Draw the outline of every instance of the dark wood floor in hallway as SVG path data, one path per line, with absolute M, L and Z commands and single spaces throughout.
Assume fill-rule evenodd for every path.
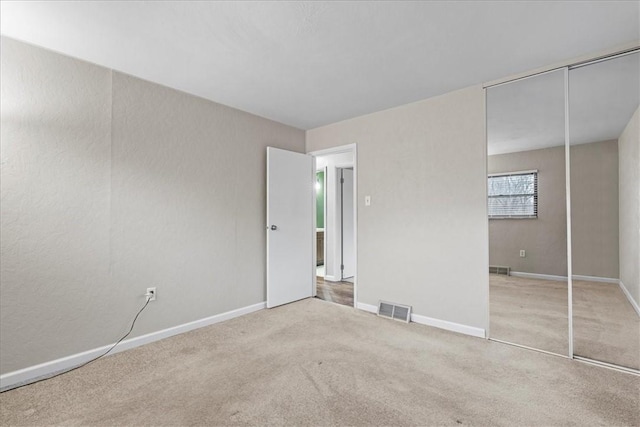
M 317 293 L 316 297 L 323 300 L 353 307 L 354 303 L 354 287 L 353 283 L 344 281 L 338 282 L 325 281 L 323 277 L 317 277 Z

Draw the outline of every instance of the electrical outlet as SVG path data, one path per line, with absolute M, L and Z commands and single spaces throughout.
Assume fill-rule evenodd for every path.
M 146 292 L 145 296 L 149 297 L 149 301 L 155 301 L 157 296 L 157 292 L 156 287 L 149 287 L 151 288 L 147 288 L 147 292 Z
M 520 257 L 524 258 L 525 256 L 526 258 L 526 251 L 524 250 L 520 250 Z

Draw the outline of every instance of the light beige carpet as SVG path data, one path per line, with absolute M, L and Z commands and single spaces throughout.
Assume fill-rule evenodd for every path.
M 309 299 L 248 315 L 105 358 L 82 369 L 57 378 L 0 394 L 1 425 L 282 425 L 518 425 L 640 425 L 640 377 L 412 323 L 405 324 L 316 299 Z
M 490 337 L 566 355 L 568 354 L 568 327 L 567 282 L 562 282 L 491 274 L 490 279 Z M 573 285 L 573 310 L 574 354 L 635 369 L 640 369 L 640 318 L 618 285 L 574 280 Z
M 569 349 L 568 340 L 568 298 L 566 282 L 533 279 L 491 274 L 490 279 L 490 337 L 502 340 L 544 350 L 568 356 Z
M 574 353 L 578 355 L 635 369 L 640 370 L 640 317 L 617 284 L 598 283 L 573 280 L 573 301 Z

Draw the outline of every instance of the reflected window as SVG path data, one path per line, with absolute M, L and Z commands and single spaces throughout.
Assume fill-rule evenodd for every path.
M 517 172 L 494 174 L 489 175 L 488 180 L 488 211 L 490 219 L 527 218 L 537 218 L 538 206 L 538 184 L 537 171 L 527 171 L 523 172 Z

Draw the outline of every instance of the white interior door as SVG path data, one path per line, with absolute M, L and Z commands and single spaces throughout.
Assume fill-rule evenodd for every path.
M 315 243 L 315 196 L 314 191 L 315 177 L 313 156 L 267 147 L 267 307 L 274 307 L 312 296 L 315 271 L 313 252 Z
M 354 217 L 354 182 L 353 169 L 342 169 L 342 179 L 341 183 L 342 187 L 342 263 L 343 267 L 342 272 L 342 279 L 352 278 L 355 274 L 355 240 Z

